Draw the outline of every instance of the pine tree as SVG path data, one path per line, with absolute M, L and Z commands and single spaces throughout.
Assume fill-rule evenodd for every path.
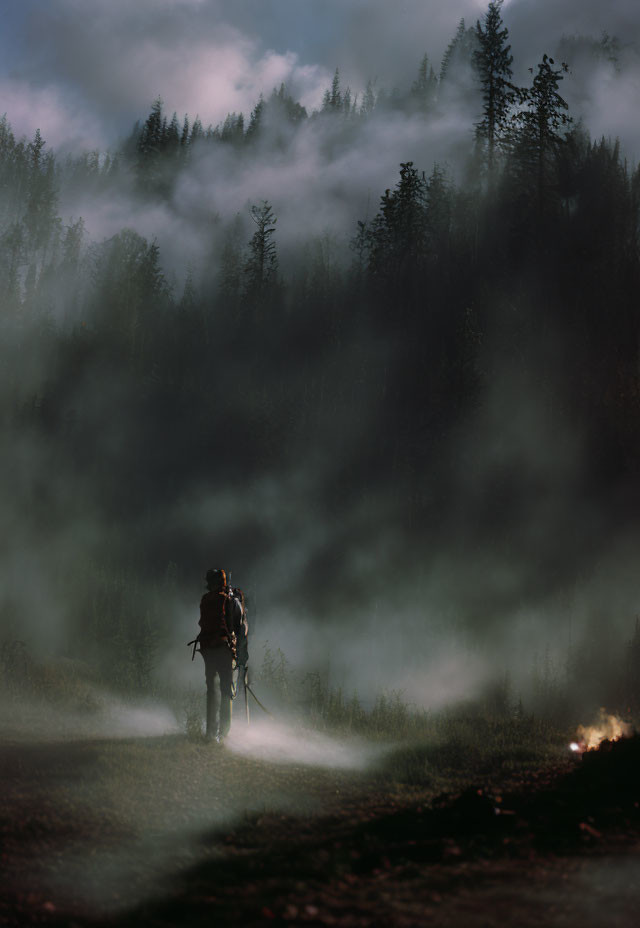
M 510 45 L 507 44 L 508 30 L 503 27 L 501 12 L 503 0 L 491 0 L 483 23 L 477 21 L 476 30 L 479 47 L 474 53 L 473 59 L 482 89 L 483 101 L 483 117 L 476 125 L 476 138 L 486 141 L 486 161 L 489 190 L 494 187 L 499 150 L 505 146 L 507 137 L 507 121 L 509 109 L 515 99 L 515 88 L 511 82 L 513 57 L 510 53 Z
M 180 139 L 180 144 L 183 149 L 187 148 L 189 141 L 190 131 L 190 127 L 188 115 L 185 115 L 182 129 Z
M 559 84 L 569 67 L 563 63 L 560 68 L 554 68 L 555 60 L 544 54 L 533 80 L 531 88 L 522 96 L 528 107 L 518 113 L 515 122 L 520 129 L 515 148 L 515 157 L 523 185 L 529 185 L 535 177 L 538 213 L 544 212 L 549 201 L 552 189 L 555 185 L 554 172 L 556 156 L 565 139 L 563 131 L 573 120 L 568 113 L 568 105 L 559 92 Z
M 376 96 L 373 84 L 371 80 L 368 80 L 365 91 L 360 108 L 360 115 L 366 117 L 373 113 L 376 106 Z
M 373 277 L 390 282 L 403 288 L 411 284 L 411 280 L 426 258 L 427 232 L 426 196 L 427 188 L 425 177 L 414 168 L 412 161 L 400 165 L 400 178 L 393 191 L 388 189 L 381 199 L 379 211 L 367 231 L 369 258 L 369 272 Z
M 21 211 L 19 205 L 22 199 L 23 187 L 26 181 L 26 170 L 20 170 L 20 147 L 16 142 L 11 126 L 5 114 L 0 119 L 0 220 L 5 216 L 15 220 Z
M 140 132 L 137 145 L 138 154 L 143 158 L 159 154 L 162 147 L 163 139 L 163 125 L 167 125 L 163 113 L 163 102 L 159 96 L 153 103 L 151 110 Z
M 427 232 L 430 256 L 432 260 L 436 257 L 440 261 L 447 256 L 449 244 L 451 224 L 452 204 L 451 186 L 443 169 L 436 164 L 427 182 L 426 191 Z
M 54 159 L 52 154 L 44 152 L 45 143 L 38 128 L 33 140 L 27 147 L 28 169 L 28 190 L 26 210 L 24 222 L 29 238 L 30 245 L 33 251 L 46 248 L 59 222 L 57 218 L 57 196 Z
M 268 103 L 268 108 L 289 123 L 293 125 L 297 125 L 306 119 L 308 114 L 305 107 L 295 100 L 286 90 L 284 83 L 283 82 L 277 90 L 274 88 Z
M 15 149 L 15 137 L 10 124 L 7 119 L 6 113 L 0 119 L 0 169 L 4 180 L 4 172 L 7 166 L 11 163 Z
M 176 112 L 174 112 L 170 121 L 166 128 L 162 142 L 162 149 L 171 155 L 176 155 L 180 147 L 181 135 Z
M 352 98 L 351 91 L 349 87 L 347 87 L 343 94 L 342 105 L 342 110 L 345 116 L 350 116 L 352 112 Z
M 249 256 L 243 268 L 244 288 L 245 298 L 255 304 L 265 302 L 272 295 L 277 282 L 278 266 L 277 250 L 274 237 L 277 218 L 273 215 L 272 208 L 267 201 L 263 201 L 261 206 L 254 205 L 251 209 L 251 217 L 257 228 L 249 243 Z
M 339 69 L 337 67 L 332 81 L 331 89 L 324 92 L 322 111 L 327 112 L 338 113 L 342 111 L 343 107 L 343 95 L 341 90 Z
M 246 140 L 249 142 L 255 140 L 261 132 L 266 104 L 262 95 L 261 94 L 259 100 L 251 114 L 248 128 L 246 134 Z
M 332 83 L 330 99 L 331 110 L 338 111 L 342 109 L 343 101 L 340 86 L 340 79 L 339 70 L 337 67 L 336 69 Z
M 136 145 L 136 169 L 139 182 L 144 188 L 151 189 L 156 188 L 161 178 L 160 159 L 163 151 L 167 130 L 166 118 L 163 113 L 163 102 L 159 96 L 152 105 L 150 113 L 140 131 Z
M 205 135 L 200 117 L 196 115 L 196 117 L 192 127 L 189 140 L 189 144 L 191 148 L 205 137 Z
M 150 243 L 132 230 L 125 230 L 103 244 L 98 254 L 95 271 L 97 305 L 95 317 L 103 319 L 106 329 L 124 348 L 132 364 L 142 360 L 153 331 L 152 321 L 157 320 L 159 307 L 170 297 L 170 291 L 161 268 L 159 248 L 155 240 Z
M 223 123 L 218 125 L 212 133 L 212 137 L 216 140 L 225 143 L 240 144 L 244 139 L 244 115 L 233 112 L 228 114 Z
M 467 29 L 464 18 L 461 18 L 453 38 L 447 47 L 442 59 L 439 78 L 441 83 L 451 79 L 453 73 L 460 64 L 465 63 L 470 60 L 475 47 L 474 34 L 474 30 Z
M 436 97 L 437 91 L 437 79 L 434 71 L 429 62 L 428 57 L 425 53 L 420 65 L 417 78 L 414 82 L 411 89 L 411 95 L 416 104 L 418 109 L 423 112 L 428 112 L 432 105 Z

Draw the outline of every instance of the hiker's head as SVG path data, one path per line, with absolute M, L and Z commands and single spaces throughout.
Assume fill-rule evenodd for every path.
M 205 577 L 208 589 L 212 591 L 216 591 L 222 589 L 226 586 L 226 571 L 223 569 L 209 569 Z

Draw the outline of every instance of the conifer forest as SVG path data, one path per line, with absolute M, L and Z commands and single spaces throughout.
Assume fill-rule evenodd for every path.
M 135 0 L 21 0 L 0 14 L 0 843 L 0 922 L 13 926 L 327 925 L 592 928 L 636 925 L 640 820 L 640 120 L 640 14 L 631 0 L 459 0 L 459 7 L 431 0 L 352 0 Z
M 118 663 L 149 635 L 174 645 L 176 602 L 185 608 L 208 560 L 229 560 L 256 601 L 255 619 L 272 611 L 329 631 L 353 619 L 356 633 L 385 632 L 385 611 L 402 616 L 405 633 L 396 658 L 421 661 L 425 625 L 501 641 L 527 608 L 552 617 L 532 649 L 542 652 L 562 628 L 562 647 L 570 640 L 571 611 L 595 635 L 605 608 L 632 622 L 640 450 L 638 239 L 640 173 L 615 138 L 594 137 L 563 96 L 572 79 L 572 53 L 585 67 L 618 69 L 619 40 L 558 37 L 559 58 L 543 53 L 519 85 L 501 3 L 491 3 L 476 25 L 461 21 L 440 60 L 417 60 L 412 84 L 391 90 L 372 78 L 358 93 L 344 84 L 338 69 L 315 109 L 308 110 L 282 84 L 260 96 L 250 113 L 232 112 L 217 126 L 166 111 L 159 96 L 123 139 L 107 151 L 53 150 L 39 130 L 30 138 L 15 136 L 8 112 L 0 124 L 1 390 L 6 578 L 2 608 L 5 634 Z M 381 139 L 412 127 L 385 189 L 370 189 L 367 173 Z M 460 124 L 446 161 L 419 162 L 412 152 L 454 118 Z M 85 217 L 105 216 L 112 209 L 108 236 L 89 235 Z M 205 200 L 208 181 L 217 183 L 218 204 Z M 314 172 L 302 180 L 295 174 L 306 157 Z M 56 615 L 43 633 L 38 625 L 43 611 Z M 615 603 L 606 581 L 616 572 Z M 113 220 L 127 203 L 127 221 Z

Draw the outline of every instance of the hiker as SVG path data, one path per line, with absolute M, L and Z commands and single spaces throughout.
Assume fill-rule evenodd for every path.
M 240 590 L 228 585 L 226 571 L 222 569 L 210 569 L 206 575 L 207 592 L 203 596 L 200 603 L 200 632 L 196 640 L 205 663 L 207 694 L 206 739 L 220 742 L 229 732 L 231 721 L 231 703 L 233 696 L 233 672 L 236 667 L 246 667 L 248 660 L 247 635 L 248 629 L 243 595 Z M 216 676 L 219 681 L 220 699 L 216 685 Z

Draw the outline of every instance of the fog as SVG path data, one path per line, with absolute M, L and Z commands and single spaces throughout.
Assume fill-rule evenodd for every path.
M 361 94 L 369 78 L 388 88 L 410 84 L 425 51 L 436 69 L 461 17 L 472 27 L 487 5 L 477 0 L 462 0 L 454 7 L 437 2 L 404 0 L 390 16 L 383 0 L 333 0 L 320 4 L 300 4 L 293 0 L 279 0 L 266 7 L 258 0 L 231 3 L 224 0 L 142 0 L 137 4 L 36 0 L 6 8 L 3 42 L 4 72 L 0 72 L 3 105 L 17 132 L 32 135 L 38 126 L 53 147 L 108 148 L 142 116 L 155 96 L 162 95 L 169 113 L 199 115 L 204 125 L 221 121 L 229 111 L 249 113 L 260 95 L 283 82 L 308 110 L 316 108 L 336 66 L 342 71 L 344 85 Z M 504 7 L 504 18 L 522 77 L 546 52 L 553 53 L 562 36 L 600 38 L 604 31 L 620 40 L 624 57 L 633 54 L 640 28 L 633 0 L 616 0 L 605 5 L 594 0 L 564 0 L 552 3 L 539 0 L 509 0 Z M 594 110 L 602 116 L 604 134 L 613 134 L 624 125 L 607 106 L 635 80 L 629 74 L 603 97 L 602 81 L 594 91 Z M 606 129 L 607 116 L 614 118 Z
M 450 186 L 464 184 L 472 158 L 474 125 L 482 102 L 466 72 L 427 114 L 389 105 L 351 122 L 320 113 L 295 128 L 271 107 L 260 138 L 250 148 L 201 142 L 162 196 L 141 192 L 132 170 L 122 170 L 105 188 L 61 178 L 58 205 L 62 227 L 81 216 L 86 228 L 79 273 L 84 289 L 73 304 L 59 279 L 52 281 L 38 322 L 21 315 L 12 367 L 5 391 L 19 390 L 23 412 L 55 382 L 60 408 L 70 414 L 43 435 L 28 426 L 13 429 L 3 463 L 3 638 L 25 640 L 35 655 L 77 653 L 82 617 L 93 625 L 142 622 L 142 640 L 160 607 L 172 616 L 154 645 L 157 675 L 189 686 L 202 678 L 202 666 L 190 663 L 185 643 L 194 635 L 203 574 L 211 565 L 228 567 L 248 595 L 256 663 L 268 642 L 302 671 L 327 668 L 328 680 L 371 701 L 380 690 L 399 689 L 411 703 L 434 709 L 475 696 L 507 669 L 525 690 L 534 657 L 546 651 L 560 665 L 571 647 L 592 635 L 604 610 L 609 629 L 623 641 L 640 606 L 634 570 L 639 542 L 623 484 L 595 494 L 590 478 L 590 438 L 584 422 L 555 401 L 565 364 L 553 329 L 535 335 L 535 367 L 523 365 L 497 342 L 477 351 L 485 378 L 477 405 L 404 468 L 395 464 L 413 440 L 411 429 L 393 431 L 400 415 L 417 421 L 424 411 L 388 399 L 386 382 L 412 365 L 401 323 L 392 338 L 373 323 L 341 322 L 331 346 L 314 355 L 315 319 L 303 320 L 293 297 L 287 310 L 296 334 L 243 348 L 226 341 L 224 320 L 213 318 L 214 344 L 228 359 L 215 376 L 208 407 L 220 430 L 207 444 L 202 438 L 204 418 L 190 420 L 188 390 L 167 391 L 165 424 L 146 405 L 157 377 L 151 365 L 141 386 L 125 365 L 113 371 L 103 359 L 75 373 L 72 356 L 39 339 L 42 325 L 99 327 L 102 308 L 88 297 L 107 241 L 127 227 L 159 245 L 161 265 L 177 302 L 188 272 L 205 307 L 235 220 L 242 247 L 253 234 L 249 206 L 267 199 L 274 207 L 281 275 L 290 286 L 321 252 L 323 284 L 350 273 L 357 222 L 374 217 L 383 191 L 396 183 L 399 163 L 411 161 L 428 176 L 439 164 Z M 436 72 L 461 16 L 472 26 L 486 5 L 403 2 L 391 17 L 384 3 L 270 4 L 268 20 L 262 4 L 171 0 L 100 4 L 58 0 L 31 4 L 29 19 L 13 8 L 7 18 L 21 50 L 0 77 L 4 108 L 17 136 L 39 128 L 59 163 L 90 148 L 113 154 L 159 94 L 169 119 L 173 111 L 215 126 L 231 111 L 249 117 L 259 98 L 281 85 L 312 115 L 339 66 L 342 88 L 362 97 L 369 79 L 378 93 L 398 87 L 407 95 L 425 50 Z M 638 17 L 630 3 L 538 3 L 514 0 L 503 7 L 521 80 L 546 51 L 572 58 L 560 89 L 588 133 L 620 138 L 625 158 L 637 159 Z M 142 604 L 130 614 L 103 613 L 104 588 Z M 81 421 L 76 457 L 58 449 L 51 435 L 75 428 L 72 413 Z M 602 30 L 621 39 L 616 61 L 599 52 Z M 253 386 L 252 367 L 265 368 L 263 388 Z M 535 295 L 526 302 L 532 320 L 539 309 Z
M 141 738 L 154 738 L 179 734 L 182 730 L 174 711 L 168 706 L 151 700 L 122 699 L 110 691 L 90 684 L 82 693 L 86 705 L 74 709 L 51 706 L 45 713 L 38 699 L 22 699 L 12 705 L 9 712 L 9 707 L 5 702 L 0 713 L 3 738 L 11 742 L 26 743 L 51 743 L 98 740 Z M 59 661 L 56 666 L 56 674 L 65 670 L 65 661 Z
M 486 830 L 511 861 L 545 853 L 550 818 L 523 830 L 510 790 L 554 801 L 556 773 L 599 710 L 628 733 L 640 717 L 640 488 L 640 247 L 639 13 L 630 2 L 506 0 L 501 8 L 513 57 L 513 83 L 495 124 L 487 118 L 477 21 L 487 1 L 357 0 L 136 0 L 25 0 L 5 3 L 0 14 L 0 692 L 7 911 L 62 922 L 195 920 L 205 911 L 223 923 L 255 905 L 265 918 L 324 918 L 306 874 L 344 899 L 352 892 L 376 905 L 393 881 L 418 906 L 415 866 L 489 863 L 473 829 L 501 810 L 514 817 L 514 832 Z M 222 567 L 247 604 L 250 691 L 237 686 L 230 732 L 212 740 L 203 658 L 193 650 L 208 569 Z M 576 806 L 575 851 L 599 834 L 603 795 L 592 812 Z
M 281 722 L 259 720 L 253 722 L 248 729 L 237 723 L 225 745 L 235 754 L 272 763 L 297 764 L 335 769 L 353 770 L 366 769 L 389 748 L 368 744 L 357 739 L 339 739 Z

